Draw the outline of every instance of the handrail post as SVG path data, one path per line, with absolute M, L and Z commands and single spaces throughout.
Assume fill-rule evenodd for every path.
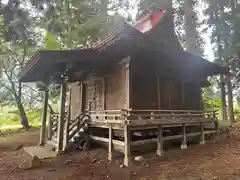
M 48 127 L 48 140 L 51 140 L 52 136 L 52 112 L 49 116 Z

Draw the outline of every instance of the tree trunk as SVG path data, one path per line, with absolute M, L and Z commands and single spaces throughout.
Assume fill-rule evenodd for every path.
M 199 48 L 197 43 L 198 37 L 198 36 L 195 19 L 195 15 L 196 15 L 193 8 L 194 4 L 193 0 L 184 0 L 184 19 L 185 23 L 186 41 L 186 45 L 187 51 L 195 55 L 200 56 L 201 54 L 200 48 Z
M 29 122 L 27 116 L 25 112 L 25 110 L 21 102 L 21 100 L 19 100 L 17 104 L 18 108 L 20 113 L 21 123 L 24 129 L 29 129 L 30 127 Z
M 13 94 L 15 98 L 16 103 L 20 114 L 21 122 L 22 125 L 24 129 L 29 129 L 30 127 L 28 119 L 24 108 L 21 100 L 22 88 L 21 82 L 19 82 L 19 84 L 18 95 L 17 93 L 13 82 L 11 80 L 10 82 L 12 85 Z

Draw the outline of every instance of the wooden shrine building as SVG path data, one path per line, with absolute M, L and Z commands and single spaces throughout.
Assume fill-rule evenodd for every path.
M 221 74 L 228 76 L 228 70 L 213 63 L 184 51 L 180 45 L 171 27 L 168 15 L 164 10 L 160 9 L 142 18 L 133 25 L 125 23 L 116 30 L 90 48 L 69 50 L 38 51 L 27 63 L 21 79 L 22 82 L 43 82 L 46 86 L 41 130 L 40 144 L 50 143 L 56 146 L 57 151 L 63 151 L 75 134 L 79 131 L 83 124 L 88 124 L 91 134 L 91 138 L 97 142 L 108 145 L 110 161 L 112 157 L 112 151 L 116 150 L 124 153 L 124 164 L 128 165 L 131 154 L 134 150 L 151 143 L 156 145 L 157 154 L 161 156 L 164 142 L 173 139 L 179 139 L 181 143 L 181 148 L 187 148 L 187 140 L 192 137 L 199 137 L 200 143 L 204 144 L 206 134 L 216 134 L 218 128 L 217 111 L 204 111 L 201 92 L 202 87 L 209 86 L 208 77 Z M 46 124 L 48 97 L 48 84 L 61 84 L 61 105 L 59 114 L 51 114 L 47 129 Z M 211 128 L 207 128 L 206 124 L 212 124 Z M 69 107 L 64 107 L 67 100 Z M 69 91 L 69 98 L 65 97 Z

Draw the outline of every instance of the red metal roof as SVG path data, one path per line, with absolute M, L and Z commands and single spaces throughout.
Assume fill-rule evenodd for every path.
M 140 32 L 145 33 L 149 32 L 152 29 L 159 23 L 160 23 L 161 20 L 164 16 L 166 12 L 166 10 L 162 9 L 160 9 L 156 11 L 149 10 L 151 11 L 145 16 L 139 19 L 133 26 L 135 28 L 139 30 Z

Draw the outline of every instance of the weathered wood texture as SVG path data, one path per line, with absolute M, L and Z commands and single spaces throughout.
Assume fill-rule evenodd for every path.
M 108 110 L 123 109 L 125 105 L 125 98 L 126 92 L 125 94 L 126 76 L 126 72 L 125 74 L 126 69 L 125 69 L 124 65 L 119 65 L 116 69 L 116 71 L 108 75 L 107 76 L 105 80 L 105 86 L 106 94 L 105 93 L 106 100 L 106 109 Z
M 71 96 L 72 101 L 71 105 L 72 117 L 76 116 L 83 111 L 91 111 L 102 110 L 106 109 L 109 110 L 124 109 L 126 105 L 127 97 L 128 95 L 126 89 L 127 82 L 128 68 L 125 61 L 121 61 L 121 63 L 117 64 L 110 72 L 103 74 L 99 75 L 95 74 L 93 75 L 89 75 L 83 83 L 82 87 L 79 82 L 77 82 L 72 84 L 72 98 Z
M 39 145 L 44 145 L 45 141 L 46 133 L 46 126 L 47 116 L 48 100 L 49 97 L 48 90 L 47 88 L 44 93 L 44 100 L 43 104 L 42 117 L 42 122 L 40 136 L 40 140 Z
M 132 100 L 132 107 L 130 108 L 137 109 L 157 109 L 157 76 L 155 76 L 152 74 L 147 74 L 139 72 L 133 71 L 132 74 L 132 94 L 131 92 Z
M 82 99 L 81 95 L 82 91 L 81 86 L 79 83 L 80 82 L 75 82 L 77 83 L 72 83 L 71 88 L 71 117 L 75 117 L 81 113 L 82 109 L 81 110 Z
M 137 71 L 134 69 L 132 74 L 132 95 L 131 93 L 132 99 L 132 109 L 154 109 L 177 110 L 185 109 L 190 110 L 202 110 L 201 89 L 198 84 L 190 83 L 182 83 L 181 80 L 174 79 L 163 77 L 158 77 L 158 75 L 153 73 L 145 73 L 141 71 Z

